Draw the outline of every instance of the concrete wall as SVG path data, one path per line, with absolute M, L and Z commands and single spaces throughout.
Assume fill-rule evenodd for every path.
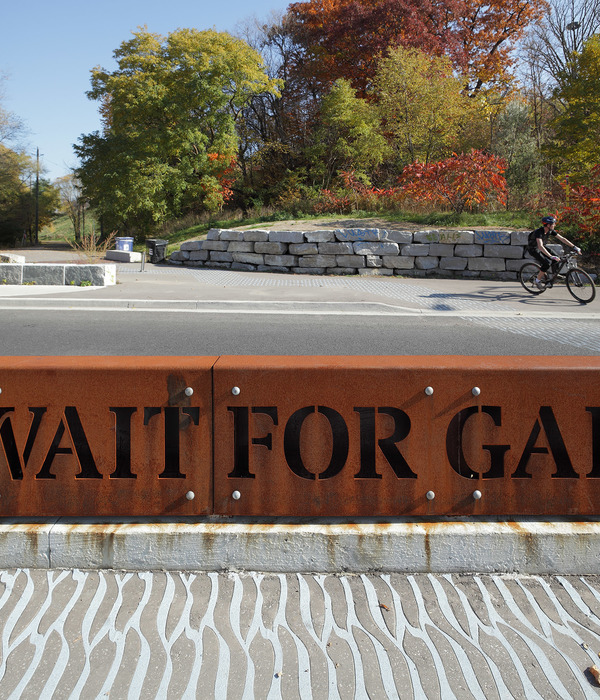
M 416 231 L 373 229 L 345 229 L 310 231 L 288 231 L 211 229 L 208 233 L 206 240 L 188 241 L 170 256 L 170 263 L 195 267 L 221 268 L 242 271 L 277 272 L 302 274 L 434 276 L 470 278 L 514 279 L 523 262 L 528 232 L 493 231 L 442 231 L 437 229 Z
M 112 264 L 52 264 L 9 262 L 4 262 L 0 260 L 0 284 L 13 285 L 31 284 L 36 285 L 79 285 L 83 282 L 89 282 L 93 286 L 116 285 L 116 266 Z

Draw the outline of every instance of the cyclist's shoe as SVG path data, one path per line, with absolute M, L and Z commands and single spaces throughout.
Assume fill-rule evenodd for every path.
M 533 281 L 535 286 L 540 290 L 542 290 L 542 291 L 546 289 L 546 284 L 545 280 L 534 279 Z

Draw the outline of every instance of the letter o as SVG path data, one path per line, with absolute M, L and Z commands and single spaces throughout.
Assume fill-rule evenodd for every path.
M 306 469 L 302 460 L 300 448 L 300 436 L 303 423 L 306 418 L 316 410 L 313 405 L 296 410 L 286 424 L 284 435 L 284 453 L 286 461 L 291 470 L 298 476 L 305 479 L 314 480 L 317 476 Z M 333 444 L 332 454 L 328 467 L 318 475 L 318 479 L 327 479 L 336 476 L 344 467 L 348 456 L 349 446 L 349 439 L 347 426 L 341 414 L 333 409 L 323 406 L 318 406 L 318 412 L 326 417 L 332 430 Z

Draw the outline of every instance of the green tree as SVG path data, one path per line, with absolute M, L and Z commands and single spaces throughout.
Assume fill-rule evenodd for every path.
M 60 208 L 63 213 L 67 215 L 72 224 L 75 241 L 78 242 L 81 240 L 82 231 L 85 227 L 85 212 L 87 204 L 81 193 L 81 183 L 72 173 L 61 177 L 56 180 L 54 184 L 58 191 L 60 199 Z
M 3 108 L 2 104 L 3 98 L 2 88 L 5 77 L 0 74 L 0 243 L 12 244 L 23 235 L 21 218 L 22 208 L 22 199 L 28 190 L 26 186 L 28 170 L 32 165 L 32 161 L 27 156 L 12 149 L 8 145 L 23 131 L 23 124 L 17 116 Z
M 568 72 L 561 81 L 556 96 L 565 106 L 564 110 L 552 120 L 551 125 L 554 130 L 554 137 L 545 150 L 548 157 L 557 164 L 561 176 L 569 175 L 575 183 L 586 182 L 592 168 L 600 162 L 600 36 L 597 35 L 586 42 L 581 53 L 574 53 L 568 65 Z
M 0 143 L 0 242 L 12 244 L 23 234 L 20 218 L 20 206 L 22 197 L 27 190 L 24 179 L 27 162 L 26 156 L 21 155 L 10 149 Z
M 272 14 L 268 23 L 259 22 L 256 18 L 244 25 L 241 36 L 262 55 L 269 77 L 280 80 L 283 87 L 280 95 L 265 93 L 253 97 L 236 123 L 239 139 L 238 164 L 243 176 L 235 184 L 236 203 L 246 210 L 248 206 L 277 203 L 284 193 L 299 192 L 300 198 L 311 189 L 309 183 L 322 178 L 322 168 L 313 176 L 309 171 L 313 164 L 309 162 L 309 150 L 314 141 L 314 130 L 318 123 L 321 96 L 310 81 L 291 70 L 297 48 L 293 36 L 288 15 Z
M 312 172 L 317 173 L 320 164 L 323 173 L 321 187 L 328 187 L 333 177 L 341 170 L 352 170 L 358 176 L 367 176 L 370 171 L 382 162 L 388 150 L 387 142 L 382 133 L 381 122 L 377 108 L 371 103 L 356 96 L 356 92 L 347 79 L 338 79 L 330 91 L 323 99 L 321 109 L 321 125 L 316 131 L 314 144 L 310 151 L 313 164 Z
M 539 193 L 541 189 L 541 163 L 529 107 L 524 101 L 516 98 L 508 103 L 500 113 L 495 121 L 495 128 L 490 146 L 490 151 L 505 160 L 507 166 L 505 174 L 508 192 L 507 203 L 508 208 L 517 208 L 525 206 L 530 203 L 532 197 Z
M 17 137 L 23 133 L 24 127 L 22 120 L 13 113 L 3 108 L 2 103 L 4 97 L 3 84 L 7 77 L 0 73 L 0 144 L 7 146 L 9 142 L 14 141 Z
M 35 223 L 36 197 L 31 184 L 36 178 L 36 162 L 25 154 L 16 152 L 0 144 L 0 243 L 15 244 L 26 235 L 33 244 Z M 39 227 L 42 228 L 50 223 L 55 215 L 59 205 L 58 192 L 46 179 L 40 178 L 37 202 Z
M 97 210 L 107 228 L 151 230 L 169 217 L 221 206 L 228 192 L 224 174 L 235 155 L 237 143 L 235 124 L 244 107 L 253 96 L 265 92 L 278 93 L 279 83 L 266 75 L 259 55 L 244 42 L 225 33 L 184 29 L 173 32 L 165 38 L 140 29 L 114 53 L 118 68 L 111 72 L 96 67 L 92 72 L 92 88 L 87 96 L 99 101 L 104 131 L 82 136 L 75 149 L 82 161 L 78 174 L 86 197 Z
M 429 55 L 420 50 L 398 47 L 389 50 L 388 55 L 380 61 L 375 80 L 375 89 L 384 123 L 398 154 L 398 158 L 401 165 L 416 161 L 427 163 L 438 159 L 451 153 L 459 137 L 462 126 L 469 120 L 469 114 L 476 103 L 465 96 L 462 91 L 464 81 L 454 75 L 449 59 Z

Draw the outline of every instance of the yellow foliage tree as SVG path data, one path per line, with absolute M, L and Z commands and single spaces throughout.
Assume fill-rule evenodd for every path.
M 462 131 L 480 102 L 469 99 L 463 92 L 464 80 L 454 75 L 449 58 L 432 56 L 420 50 L 397 47 L 390 50 L 387 56 L 380 61 L 375 80 L 375 90 L 386 131 L 397 151 L 400 165 L 416 161 L 428 163 L 449 155 L 455 148 Z

